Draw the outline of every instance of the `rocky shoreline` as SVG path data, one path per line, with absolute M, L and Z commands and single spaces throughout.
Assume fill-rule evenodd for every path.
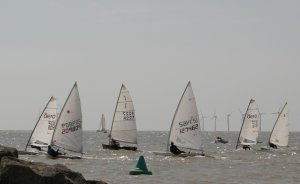
M 71 170 L 65 166 L 61 164 L 49 165 L 44 163 L 38 162 L 30 162 L 18 159 L 18 151 L 14 148 L 6 147 L 0 145 L 0 184 L 22 184 L 26 183 L 39 184 L 96 184 L 108 184 L 105 182 L 101 181 L 85 180 L 81 173 L 75 172 Z

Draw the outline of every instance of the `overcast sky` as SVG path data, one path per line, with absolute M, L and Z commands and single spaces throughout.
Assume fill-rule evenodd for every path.
M 241 116 L 239 109 L 245 111 L 250 99 L 256 100 L 261 112 L 266 113 L 262 118 L 262 130 L 270 131 L 277 117 L 272 112 L 277 112 L 281 104 L 287 101 L 290 115 L 290 130 L 300 132 L 300 88 L 299 84 L 300 72 L 300 1 L 264 0 L 241 1 L 159 0 L 121 0 L 117 1 L 87 0 L 53 0 L 49 1 L 33 0 L 0 0 L 0 100 L 1 130 L 32 130 L 39 115 L 51 96 L 56 96 L 61 108 L 75 81 L 77 81 L 82 104 L 84 130 L 95 130 L 99 124 L 101 113 L 105 113 L 108 127 L 110 126 L 120 87 L 123 82 L 130 92 L 135 105 L 138 130 L 168 130 L 178 103 L 186 84 L 191 80 L 199 111 L 209 118 L 205 118 L 205 130 L 213 130 L 213 122 L 212 118 L 215 109 L 218 119 L 218 130 L 226 130 L 226 114 L 232 112 L 230 120 L 233 130 L 239 130 L 241 125 Z

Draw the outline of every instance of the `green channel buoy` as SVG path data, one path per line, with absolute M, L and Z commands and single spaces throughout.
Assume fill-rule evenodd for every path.
M 143 174 L 148 175 L 152 175 L 152 172 L 148 170 L 144 157 L 145 156 L 140 156 L 136 166 L 137 167 L 131 170 L 130 171 L 130 175 L 138 175 Z

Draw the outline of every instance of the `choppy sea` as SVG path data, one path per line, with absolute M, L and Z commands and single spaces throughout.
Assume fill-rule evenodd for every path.
M 102 143 L 108 143 L 107 133 L 97 133 L 93 131 L 84 131 L 84 159 L 77 160 L 63 159 L 50 159 L 45 156 L 39 156 L 19 155 L 20 158 L 28 161 L 41 162 L 52 164 L 61 163 L 73 170 L 82 173 L 86 179 L 95 180 L 102 180 L 110 184 L 131 183 L 141 184 L 160 183 L 165 184 L 184 183 L 197 184 L 202 183 L 209 184 L 214 183 L 235 184 L 239 183 L 248 184 L 277 184 L 300 183 L 300 132 L 292 132 L 290 135 L 289 147 L 271 151 L 259 151 L 260 147 L 265 146 L 270 132 L 261 132 L 259 138 L 263 143 L 256 145 L 252 151 L 245 151 L 240 149 L 236 150 L 235 146 L 238 135 L 238 132 L 203 132 L 202 141 L 204 150 L 206 154 L 215 157 L 189 157 L 185 158 L 171 157 L 166 157 L 154 155 L 151 151 L 165 151 L 168 137 L 168 132 L 160 131 L 142 131 L 138 132 L 138 148 L 141 152 L 102 150 Z M 19 150 L 24 150 L 26 144 L 31 132 L 29 131 L 6 131 L 2 130 L 0 133 L 0 144 L 7 146 L 15 147 Z M 135 167 L 137 160 L 140 155 L 144 156 L 149 170 L 153 171 L 153 175 L 143 175 L 135 176 L 129 175 L 129 171 Z M 215 136 L 220 136 L 230 142 L 226 144 L 214 143 Z

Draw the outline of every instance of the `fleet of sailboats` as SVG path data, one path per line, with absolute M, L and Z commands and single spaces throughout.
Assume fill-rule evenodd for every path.
M 124 84 L 122 84 L 116 105 L 110 132 L 108 136 L 109 138 L 109 144 L 102 144 L 103 148 L 106 149 L 120 149 L 133 150 L 137 150 L 137 136 L 136 119 L 135 112 L 132 99 L 127 88 L 126 88 Z
M 83 153 L 82 136 L 82 119 L 81 104 L 76 81 L 59 115 L 58 114 L 56 98 L 51 97 L 40 116 L 34 128 L 26 145 L 24 153 L 31 153 L 46 152 L 49 145 L 53 148 L 60 151 L 65 155 L 60 155 L 61 158 L 81 158 Z M 200 121 L 195 98 L 190 81 L 188 82 L 176 109 L 170 128 L 166 151 L 163 152 L 159 151 L 152 152 L 157 155 L 168 156 L 177 156 L 184 157 L 189 156 L 204 155 L 201 142 L 201 132 Z M 132 99 L 127 88 L 122 84 L 116 105 L 109 135 L 109 144 L 102 144 L 103 149 L 114 149 L 137 150 L 137 133 L 135 111 Z M 244 115 L 243 120 L 236 146 L 236 150 L 240 145 L 245 149 L 250 149 L 250 146 L 257 144 L 258 133 L 259 128 L 258 126 L 259 112 L 255 100 L 251 99 Z M 268 141 L 268 146 L 261 149 L 277 148 L 277 146 L 285 147 L 288 146 L 289 136 L 289 130 L 288 109 L 286 102 L 278 115 Z M 102 113 L 100 125 L 96 132 L 108 132 L 105 128 L 105 117 Z M 170 145 L 175 146 L 181 150 L 178 155 L 171 152 Z
M 256 103 L 254 99 L 251 99 L 250 101 L 244 117 L 243 121 L 239 135 L 236 146 L 236 150 L 240 144 L 241 145 L 242 145 L 244 149 L 250 149 L 251 144 L 252 145 L 256 145 L 257 144 L 258 132 L 258 118 L 259 114 Z
M 176 110 L 172 121 L 169 133 L 169 137 L 167 147 L 167 152 L 152 152 L 157 155 L 168 156 L 175 156 L 173 153 L 170 152 L 170 145 L 173 144 L 185 152 L 180 154 L 176 156 L 182 156 L 180 157 L 190 156 L 203 155 L 203 151 L 201 141 L 201 130 L 200 125 L 199 114 L 197 108 L 196 101 L 193 92 L 192 87 L 189 81 L 183 93 Z
M 75 83 L 65 103 L 57 120 L 56 126 L 52 137 L 50 145 L 66 154 L 60 157 L 76 158 L 79 157 L 78 154 L 83 154 L 82 137 L 82 115 L 80 98 L 77 83 Z

